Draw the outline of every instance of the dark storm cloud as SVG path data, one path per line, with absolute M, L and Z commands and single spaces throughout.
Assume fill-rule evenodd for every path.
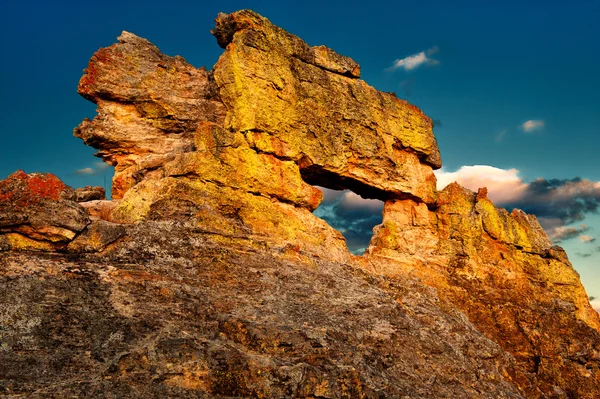
M 547 217 L 558 218 L 565 224 L 583 220 L 586 213 L 596 213 L 600 205 L 600 183 L 578 178 L 564 180 L 554 179 L 549 180 L 543 179 L 538 179 L 528 184 L 527 188 L 518 200 L 505 205 L 520 208 L 526 212 L 535 214 L 542 218 Z
M 552 229 L 553 235 L 552 233 L 552 238 L 555 243 L 559 243 L 562 241 L 572 239 L 578 237 L 583 233 L 589 230 L 587 226 L 581 223 L 580 227 L 569 227 L 559 226 Z M 544 219 L 541 220 L 544 222 Z

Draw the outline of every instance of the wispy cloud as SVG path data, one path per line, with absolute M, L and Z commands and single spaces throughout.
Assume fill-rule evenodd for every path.
M 93 168 L 87 167 L 85 168 L 76 170 L 75 173 L 81 175 L 92 175 L 96 173 L 96 172 Z
M 430 57 L 439 51 L 439 47 L 435 46 L 425 51 L 422 51 L 418 53 L 408 56 L 404 58 L 395 60 L 393 66 L 388 69 L 395 70 L 401 68 L 407 71 L 415 69 L 423 65 L 436 65 L 440 62 Z
M 518 170 L 514 169 L 505 170 L 484 165 L 462 166 L 457 172 L 447 172 L 442 169 L 435 172 L 438 179 L 438 189 L 441 189 L 451 182 L 456 181 L 460 184 L 474 191 L 481 187 L 487 187 L 489 197 L 498 205 L 508 209 L 519 208 L 528 213 L 535 214 L 552 239 L 557 242 L 578 237 L 588 228 L 584 226 L 576 227 L 566 227 L 567 225 L 583 220 L 586 214 L 597 212 L 600 208 L 600 183 L 581 178 L 565 179 L 545 179 L 539 178 L 531 182 L 526 182 L 518 176 Z
M 90 176 L 100 174 L 102 173 L 110 167 L 111 166 L 106 163 L 102 162 L 96 162 L 93 167 L 88 167 L 81 169 L 75 170 L 75 174 L 81 175 L 85 175 Z
M 527 120 L 527 121 L 520 125 L 519 126 L 523 131 L 527 133 L 536 131 L 542 129 L 546 123 L 542 120 Z
M 561 242 L 559 241 L 568 240 L 577 237 L 582 233 L 587 231 L 590 229 L 584 224 L 582 224 L 578 227 L 573 227 L 559 226 L 551 229 L 550 233 L 552 234 L 551 239 L 556 242 Z
M 587 235 L 582 235 L 578 237 L 582 242 L 587 244 L 588 243 L 592 243 L 597 239 Z
M 500 131 L 495 135 L 495 141 L 497 142 L 501 142 L 504 138 L 508 130 L 504 129 Z

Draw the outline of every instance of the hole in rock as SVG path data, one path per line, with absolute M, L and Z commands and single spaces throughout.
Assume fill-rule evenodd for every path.
M 321 204 L 314 212 L 316 216 L 324 220 L 332 227 L 337 230 L 345 237 L 349 251 L 356 255 L 362 255 L 368 246 L 373 234 L 373 227 L 382 223 L 383 201 L 372 199 L 366 199 L 350 190 L 333 190 L 319 186 L 315 186 L 324 193 L 324 198 Z

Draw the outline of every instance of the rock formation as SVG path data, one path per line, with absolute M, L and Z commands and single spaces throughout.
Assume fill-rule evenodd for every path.
M 113 397 L 412 398 L 591 398 L 600 397 L 600 321 L 563 250 L 553 246 L 534 216 L 494 207 L 483 188 L 477 194 L 454 184 L 437 193 L 433 169 L 442 166 L 430 119 L 417 108 L 391 94 L 379 92 L 361 80 L 359 64 L 324 47 L 312 47 L 250 10 L 218 15 L 213 33 L 224 52 L 212 71 L 192 67 L 181 57 L 167 57 L 148 41 L 123 31 L 118 43 L 94 54 L 79 85 L 79 93 L 98 105 L 98 115 L 77 127 L 74 134 L 98 150 L 98 156 L 115 167 L 111 202 L 95 189 L 72 190 L 53 176 L 17 172 L 0 183 L 0 394 L 34 397 Z M 350 189 L 364 197 L 385 200 L 383 220 L 363 257 L 349 254 L 342 235 L 313 214 L 323 197 L 316 184 L 333 189 Z

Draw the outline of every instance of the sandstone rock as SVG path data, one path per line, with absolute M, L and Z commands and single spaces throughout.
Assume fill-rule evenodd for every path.
M 515 360 L 471 325 L 461 313 L 448 308 L 435 292 L 413 279 L 377 278 L 347 265 L 311 257 L 312 265 L 292 260 L 267 246 L 224 245 L 219 236 L 198 231 L 196 227 L 173 221 L 146 221 L 127 228 L 127 235 L 102 254 L 55 254 L 44 256 L 10 252 L 0 258 L 0 326 L 2 330 L 0 381 L 4 395 L 102 398 L 111 395 L 121 398 L 157 397 L 236 398 L 324 397 L 375 398 L 419 397 L 438 398 L 522 398 L 505 370 Z
M 113 223 L 102 220 L 98 220 L 93 222 L 85 228 L 85 230 L 72 241 L 69 244 L 66 249 L 70 252 L 99 252 L 105 249 L 110 244 L 114 242 L 121 237 L 125 235 L 126 231 L 123 225 Z
M 307 252 L 325 259 L 342 262 L 346 261 L 350 256 L 343 236 L 309 211 L 284 202 L 280 202 L 259 194 L 247 193 L 239 189 L 224 187 L 197 179 L 168 177 L 160 180 L 145 180 L 129 191 L 111 214 L 114 221 L 125 223 L 132 223 L 147 220 L 193 220 L 197 227 L 208 234 L 214 234 L 223 237 L 225 243 L 232 245 L 241 240 L 266 241 L 274 250 L 292 247 L 297 248 L 296 252 Z
M 93 187 L 87 186 L 83 188 L 79 188 L 75 189 L 75 196 L 74 201 L 79 202 L 85 202 L 97 200 L 106 200 L 106 194 L 104 188 L 97 186 Z
M 441 167 L 439 152 L 432 130 L 432 121 L 417 108 L 390 94 L 379 92 L 358 79 L 358 66 L 355 62 L 322 47 L 312 48 L 298 38 L 273 25 L 267 19 L 246 10 L 229 14 L 219 14 L 214 33 L 221 46 L 226 46 L 226 50 L 214 67 L 214 74 L 222 99 L 228 110 L 224 127 L 243 133 L 257 150 L 298 162 L 303 176 L 309 183 L 335 189 L 348 188 L 366 197 L 375 198 L 412 196 L 429 204 L 435 201 L 435 178 L 431 169 Z
M 196 151 L 176 155 L 174 159 L 163 166 L 165 176 L 183 176 L 228 187 L 257 195 L 265 196 L 312 210 L 317 208 L 322 199 L 322 192 L 304 181 L 297 166 L 293 161 L 280 159 L 270 154 L 258 153 L 248 145 L 242 134 L 229 132 L 208 123 L 199 125 L 195 139 Z
M 496 207 L 488 200 L 484 188 L 476 194 L 453 183 L 439 194 L 438 207 L 434 212 L 411 200 L 386 202 L 381 226 L 377 228 L 368 251 L 369 263 L 364 267 L 377 274 L 420 277 L 425 284 L 435 288 L 457 308 L 462 310 L 476 327 L 514 356 L 517 362 L 510 371 L 515 383 L 526 397 L 596 397 L 600 392 L 600 374 L 594 371 L 600 368 L 600 319 L 589 303 L 578 276 L 561 249 L 553 247 L 534 216 L 516 210 L 511 213 Z
M 98 104 L 98 117 L 83 122 L 74 133 L 99 150 L 98 155 L 115 166 L 113 201 L 93 200 L 76 204 L 77 193 L 52 176 L 17 172 L 0 185 L 0 393 L 20 397 L 94 397 L 305 398 L 600 398 L 600 321 L 563 249 L 553 246 L 533 215 L 496 208 L 482 188 L 477 194 L 454 184 L 436 193 L 433 169 L 441 166 L 430 118 L 406 102 L 377 91 L 359 79 L 359 64 L 324 47 L 312 47 L 250 10 L 218 15 L 214 34 L 225 52 L 211 71 L 193 68 L 180 57 L 167 57 L 146 40 L 124 31 L 119 44 L 97 51 L 79 85 L 79 93 Z M 334 189 L 349 188 L 366 197 L 385 200 L 383 217 L 364 256 L 349 255 L 342 235 L 311 213 L 323 198 L 313 183 Z
M 83 139 L 85 143 L 99 149 L 97 156 L 115 167 L 112 191 L 113 198 L 118 199 L 132 186 L 159 166 L 174 153 L 193 150 L 193 135 L 200 120 L 222 123 L 225 113 L 224 105 L 219 101 L 218 93 L 211 74 L 203 68 L 197 69 L 190 65 L 181 57 L 170 57 L 163 55 L 151 42 L 124 31 L 119 38 L 120 43 L 98 51 L 92 58 L 79 84 L 79 93 L 98 105 L 98 114 L 93 121 L 85 120 L 75 130 L 75 135 Z
M 38 173 L 28 174 L 22 171 L 17 171 L 4 180 L 0 181 L 0 233 L 2 245 L 5 249 L 26 249 L 49 250 L 57 247 L 69 241 L 89 223 L 88 215 L 81 206 L 67 199 L 74 196 L 74 190 L 63 183 L 55 175 Z
M 91 220 L 105 220 L 111 222 L 113 221 L 111 214 L 114 208 L 118 206 L 121 200 L 93 200 L 91 201 L 83 202 L 79 203 L 88 213 Z

